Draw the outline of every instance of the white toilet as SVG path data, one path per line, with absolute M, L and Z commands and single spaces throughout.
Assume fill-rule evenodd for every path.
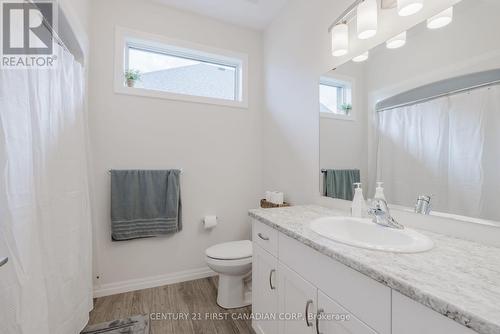
M 251 304 L 251 294 L 245 287 L 245 280 L 250 277 L 252 262 L 252 242 L 248 240 L 242 240 L 214 245 L 206 250 L 206 257 L 207 265 L 213 270 L 219 274 L 218 292 L 217 301 L 218 305 L 226 309 L 237 308 L 243 307 Z

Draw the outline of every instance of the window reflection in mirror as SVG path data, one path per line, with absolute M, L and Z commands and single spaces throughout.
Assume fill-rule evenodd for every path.
M 320 94 L 320 112 L 324 114 L 329 114 L 347 116 L 351 115 L 352 105 L 352 85 L 350 82 L 337 80 L 333 78 L 324 76 L 320 80 L 319 90 Z

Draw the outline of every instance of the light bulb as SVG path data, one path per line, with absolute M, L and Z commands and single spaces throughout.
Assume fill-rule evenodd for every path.
M 346 55 L 348 53 L 349 39 L 348 28 L 347 24 L 343 23 L 342 24 L 338 24 L 334 26 L 331 33 L 332 35 L 332 52 L 333 56 L 338 57 Z
M 427 27 L 430 29 L 436 29 L 441 28 L 451 23 L 453 19 L 453 7 L 451 7 L 447 9 L 436 15 L 432 17 L 427 20 Z
M 386 42 L 386 47 L 389 49 L 396 49 L 401 47 L 405 45 L 406 43 L 406 31 L 390 39 Z
M 399 16 L 409 16 L 415 14 L 420 11 L 423 7 L 423 0 L 397 0 L 397 4 L 398 12 Z
M 352 60 L 353 62 L 357 62 L 357 63 L 366 61 L 369 57 L 369 52 L 367 51 L 362 54 L 353 58 Z
M 372 37 L 376 35 L 378 26 L 378 9 L 377 0 L 366 0 L 360 3 L 357 8 L 357 33 L 359 39 L 367 39 Z

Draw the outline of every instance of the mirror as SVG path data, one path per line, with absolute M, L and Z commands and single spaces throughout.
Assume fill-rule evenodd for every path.
M 500 188 L 500 43 L 498 36 L 500 29 L 500 2 L 495 0 L 463 0 L 454 6 L 452 23 L 438 29 L 430 29 L 427 22 L 423 22 L 406 32 L 406 42 L 401 48 L 389 49 L 386 42 L 369 51 L 368 59 L 362 62 L 351 61 L 321 76 L 319 81 L 320 103 L 320 192 L 324 196 L 348 200 L 352 199 L 352 182 L 362 182 L 365 198 L 373 198 L 377 181 L 383 182 L 385 196 L 390 205 L 414 209 L 419 196 L 429 196 L 433 215 L 445 213 L 500 222 L 500 206 L 497 198 Z M 420 208 L 422 214 L 426 208 Z

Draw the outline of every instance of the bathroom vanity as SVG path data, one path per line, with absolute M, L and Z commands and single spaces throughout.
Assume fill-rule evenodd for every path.
M 435 233 L 419 231 L 434 241 L 434 248 L 426 252 L 408 254 L 376 251 L 349 246 L 320 236 L 310 229 L 310 223 L 318 218 L 347 215 L 343 212 L 312 205 L 275 209 L 258 209 L 250 211 L 253 233 L 253 327 L 257 334 L 329 333 L 342 334 L 445 334 L 500 333 L 500 276 L 498 270 L 500 249 Z

